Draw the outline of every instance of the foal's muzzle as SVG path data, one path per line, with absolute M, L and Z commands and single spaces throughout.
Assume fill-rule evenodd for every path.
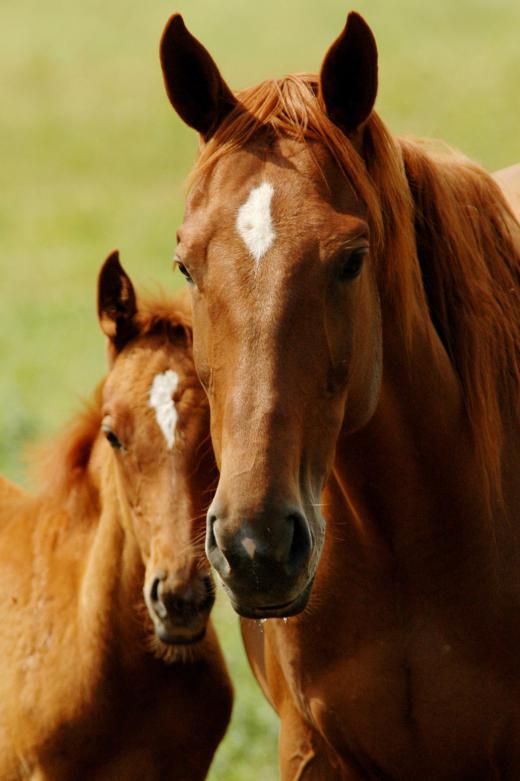
M 145 599 L 148 611 L 153 621 L 156 634 L 161 641 L 168 644 L 178 644 L 183 645 L 190 644 L 200 641 L 205 635 L 208 618 L 214 602 L 214 588 L 210 577 L 195 577 L 188 581 L 180 581 L 176 578 L 170 577 L 161 569 L 152 578 L 144 590 Z
M 299 613 L 306 605 L 312 586 L 313 575 L 311 562 L 313 549 L 313 542 L 308 520 L 300 510 L 290 505 L 275 506 L 256 514 L 242 512 L 233 514 L 225 512 L 218 502 L 214 501 L 208 512 L 207 523 L 206 552 L 209 560 L 218 573 L 235 609 L 240 615 L 254 618 L 285 617 Z

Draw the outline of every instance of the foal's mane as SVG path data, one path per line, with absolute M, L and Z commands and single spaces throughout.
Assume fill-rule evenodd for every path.
M 401 323 L 405 345 L 410 346 L 417 315 L 422 315 L 426 307 L 458 375 L 475 444 L 488 483 L 500 496 L 501 455 L 504 427 L 520 418 L 520 248 L 510 232 L 514 219 L 496 183 L 480 168 L 452 150 L 440 153 L 431 143 L 393 138 L 376 113 L 372 113 L 363 130 L 362 155 L 327 116 L 318 96 L 317 77 L 303 73 L 265 82 L 237 93 L 238 103 L 208 143 L 203 146 L 189 182 L 203 182 L 221 157 L 244 147 L 257 133 L 268 139 L 286 137 L 305 142 L 317 141 L 328 150 L 366 207 L 372 235 L 380 291 L 385 300 L 392 302 Z
M 55 507 L 65 506 L 79 517 L 89 516 L 99 512 L 97 488 L 88 469 L 94 444 L 99 434 L 102 418 L 102 393 L 105 380 L 102 380 L 91 399 L 60 434 L 50 443 L 36 449 L 33 469 L 37 484 L 42 487 L 39 495 Z M 187 297 L 177 297 L 174 302 L 162 296 L 140 300 L 138 310 L 138 334 L 129 344 L 134 344 L 147 337 L 160 335 L 170 342 L 178 345 L 182 332 L 182 340 L 188 339 L 187 347 L 191 345 L 191 320 Z

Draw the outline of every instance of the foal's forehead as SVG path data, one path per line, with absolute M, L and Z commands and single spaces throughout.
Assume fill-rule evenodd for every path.
M 113 397 L 122 399 L 129 407 L 135 407 L 147 403 L 148 396 L 156 376 L 162 374 L 168 370 L 173 370 L 183 382 L 187 374 L 187 360 L 182 351 L 163 338 L 150 336 L 138 339 L 128 345 L 118 356 L 106 382 L 105 394 Z

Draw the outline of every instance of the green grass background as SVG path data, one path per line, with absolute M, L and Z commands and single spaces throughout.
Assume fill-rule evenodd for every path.
M 181 281 L 170 273 L 175 233 L 182 216 L 183 182 L 197 151 L 195 135 L 172 114 L 163 91 L 157 52 L 160 32 L 171 11 L 182 10 L 189 26 L 212 52 L 230 85 L 237 88 L 290 71 L 317 70 L 327 46 L 340 31 L 349 8 L 336 0 L 267 0 L 257 3 L 234 0 L 180 0 L 176 3 L 111 0 L 0 0 L 0 472 L 25 482 L 24 443 L 49 437 L 77 408 L 79 399 L 89 395 L 104 370 L 104 347 L 95 316 L 95 279 L 102 260 L 113 247 L 119 247 L 124 265 L 136 283 L 153 290 L 158 284 L 172 291 Z M 438 0 L 434 4 L 407 0 L 360 0 L 355 6 L 371 24 L 380 48 L 379 112 L 395 132 L 441 137 L 493 170 L 520 160 L 520 3 L 516 0 Z M 271 781 L 277 778 L 276 742 L 277 723 L 248 672 L 237 631 L 236 618 L 221 598 L 216 614 L 236 688 L 235 717 L 210 774 L 212 781 Z

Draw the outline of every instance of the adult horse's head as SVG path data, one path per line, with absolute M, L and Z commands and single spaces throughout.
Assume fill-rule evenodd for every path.
M 212 437 L 221 472 L 217 493 L 208 513 L 206 549 L 238 612 L 249 617 L 290 616 L 306 607 L 324 540 L 324 523 L 320 510 L 320 493 L 333 464 L 336 443 L 341 430 L 354 431 L 371 419 L 379 396 L 382 356 L 381 319 L 374 257 L 384 231 L 382 211 L 366 168 L 367 127 L 383 132 L 372 110 L 377 90 L 377 51 L 371 31 L 358 14 L 351 14 L 343 31 L 325 56 L 320 77 L 302 76 L 267 82 L 235 96 L 227 87 L 210 55 L 185 27 L 180 15 L 171 18 L 162 37 L 161 56 L 168 97 L 179 115 L 202 136 L 203 144 L 179 237 L 176 261 L 192 287 L 195 363 L 210 400 Z
M 192 644 L 203 638 L 214 599 L 214 589 L 203 545 L 206 509 L 216 480 L 216 469 L 209 439 L 209 412 L 206 397 L 196 375 L 192 358 L 189 306 L 182 299 L 170 304 L 158 301 L 137 304 L 133 286 L 114 253 L 104 263 L 98 281 L 98 308 L 100 324 L 108 339 L 111 368 L 103 387 L 102 429 L 113 451 L 117 479 L 119 512 L 126 521 L 126 530 L 136 539 L 145 569 L 144 598 L 157 638 L 168 645 Z

